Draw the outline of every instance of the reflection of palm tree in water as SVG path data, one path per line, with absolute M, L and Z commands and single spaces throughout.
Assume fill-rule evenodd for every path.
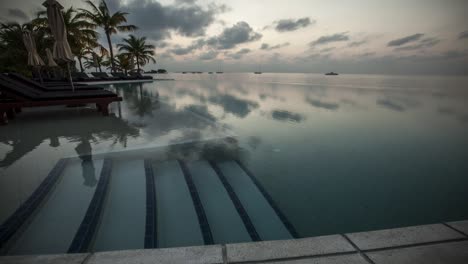
M 140 117 L 149 116 L 153 116 L 153 110 L 160 108 L 159 101 L 159 93 L 157 92 L 154 94 L 147 90 L 142 89 L 144 84 L 140 83 L 129 84 L 128 89 L 124 89 L 123 94 L 126 101 L 131 102 L 129 109 L 136 115 Z
M 95 173 L 95 168 L 92 157 L 92 149 L 89 138 L 82 137 L 80 143 L 76 146 L 75 150 L 79 156 L 81 160 L 82 171 L 82 175 L 84 179 L 84 183 L 82 183 L 86 186 L 93 187 L 97 184 L 97 181 Z

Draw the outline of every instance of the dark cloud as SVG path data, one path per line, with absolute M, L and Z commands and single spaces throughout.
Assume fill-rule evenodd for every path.
M 155 40 L 169 38 L 172 30 L 180 35 L 190 37 L 203 36 L 208 26 L 214 23 L 217 15 L 226 11 L 227 7 L 224 5 L 219 5 L 211 4 L 206 7 L 201 6 L 194 1 L 178 1 L 174 4 L 170 5 L 163 5 L 157 1 L 137 0 L 131 1 L 126 5 L 117 0 L 107 0 L 108 4 L 111 10 L 120 10 L 129 13 L 128 18 L 129 23 L 138 25 L 141 33 Z
M 275 27 L 275 30 L 279 32 L 288 32 L 297 30 L 301 28 L 304 28 L 312 24 L 315 24 L 316 21 L 306 17 L 295 20 L 293 19 L 284 19 L 277 21 L 274 23 Z
M 247 116 L 252 110 L 259 107 L 258 103 L 254 102 L 255 101 L 246 100 L 235 97 L 231 95 L 222 95 L 215 97 L 209 98 L 209 101 L 215 104 L 222 106 L 225 112 L 233 114 L 238 117 L 242 118 Z
M 349 40 L 349 37 L 347 32 L 341 32 L 343 33 L 338 33 L 331 35 L 322 36 L 316 40 L 310 43 L 309 42 L 309 46 L 314 47 L 314 46 L 326 44 L 334 42 L 347 41 Z
M 468 29 L 467 31 L 461 32 L 458 37 L 458 39 L 464 39 L 468 38 Z
M 319 100 L 310 98 L 306 98 L 306 102 L 310 104 L 312 106 L 317 108 L 321 108 L 329 110 L 336 110 L 339 108 L 339 104 L 330 102 L 326 102 Z
M 29 20 L 29 16 L 23 11 L 17 8 L 11 8 L 13 9 L 8 9 L 8 16 L 14 18 L 18 18 L 24 20 Z
M 269 50 L 267 51 L 277 49 L 288 46 L 291 44 L 288 42 L 286 42 L 282 44 L 273 45 L 275 46 L 270 46 L 270 45 L 266 43 L 262 43 L 261 47 L 259 48 L 262 50 Z
M 357 47 L 362 45 L 368 42 L 366 40 L 362 40 L 360 41 L 354 41 L 349 43 L 348 46 L 349 47 Z
M 200 49 L 204 47 L 206 43 L 204 39 L 200 39 L 193 41 L 190 45 L 186 47 L 182 47 L 179 45 L 175 45 L 174 48 L 170 49 L 169 51 L 174 54 L 177 55 L 185 55 L 190 53 L 196 50 Z
M 417 41 L 423 37 L 424 35 L 425 34 L 418 33 L 416 34 L 393 40 L 387 43 L 387 46 L 391 47 L 392 46 L 400 46 L 408 43 Z
M 214 50 L 209 50 L 211 51 L 208 51 L 204 53 L 202 53 L 199 57 L 200 60 L 210 60 L 215 59 L 218 55 L 220 53 Z
M 251 50 L 247 48 L 243 48 L 245 49 L 242 49 L 232 54 L 227 54 L 227 56 L 231 57 L 233 59 L 240 59 L 244 56 L 243 55 L 247 54 L 251 52 Z
M 289 122 L 293 122 L 300 123 L 301 122 L 306 118 L 302 115 L 297 113 L 293 113 L 289 111 L 285 110 L 275 110 L 271 112 L 271 116 L 276 120 L 284 122 L 285 121 Z
M 256 41 L 262 38 L 261 34 L 254 31 L 247 22 L 239 22 L 231 27 L 225 28 L 221 34 L 217 36 L 209 38 L 206 42 L 209 45 L 215 47 L 219 49 L 231 49 L 235 47 L 240 44 Z
M 391 110 L 399 112 L 402 112 L 406 110 L 407 109 L 403 106 L 391 100 L 387 99 L 380 99 L 376 101 L 377 105 L 379 105 Z
M 409 45 L 395 48 L 396 51 L 419 50 L 417 49 L 429 48 L 434 46 L 440 42 L 442 40 L 435 38 L 427 38 L 420 40 L 419 43 L 413 45 Z

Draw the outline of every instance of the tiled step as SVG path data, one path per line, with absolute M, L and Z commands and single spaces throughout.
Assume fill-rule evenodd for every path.
M 103 210 L 101 220 L 95 236 L 93 245 L 91 251 L 105 251 L 131 249 L 140 249 L 144 247 L 146 204 L 146 196 L 145 189 L 146 183 L 144 166 L 142 160 L 132 160 L 128 161 L 114 161 L 106 200 L 103 206 Z
M 202 245 L 204 242 L 197 215 L 188 185 L 183 172 L 178 162 L 174 161 L 158 162 L 153 163 L 153 171 L 154 175 L 156 199 L 157 247 L 175 247 L 197 245 Z
M 93 196 L 102 166 L 103 160 L 91 161 L 93 160 L 74 160 L 68 162 L 67 167 L 63 169 L 62 175 L 45 203 L 41 206 L 22 233 L 11 248 L 8 254 L 44 254 L 65 253 L 70 245 L 79 226 L 86 213 L 89 204 Z
M 214 243 L 219 244 L 234 243 L 251 241 L 249 234 L 230 197 L 216 173 L 207 161 L 196 161 L 187 163 L 187 166 L 192 176 L 193 181 L 195 184 L 206 214 L 213 237 Z
M 258 234 L 262 240 L 273 240 L 294 238 L 296 235 L 291 225 L 284 216 L 284 214 L 280 213 L 278 207 L 272 203 L 272 199 L 268 196 L 263 188 L 251 177 L 253 177 L 245 168 L 235 161 L 224 161 L 213 165 L 218 167 L 239 199 L 246 211 Z

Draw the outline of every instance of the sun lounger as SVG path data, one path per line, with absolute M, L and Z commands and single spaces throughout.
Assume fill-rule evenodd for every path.
M 100 78 L 102 80 L 111 81 L 115 80 L 119 80 L 119 78 L 113 77 L 108 75 L 107 73 L 103 72 L 92 72 L 91 74 L 95 77 Z
M 9 73 L 4 75 L 8 78 L 12 79 L 11 82 L 18 82 L 31 87 L 38 90 L 46 92 L 69 91 L 73 90 L 69 83 L 64 82 L 58 83 L 47 83 L 44 85 L 40 83 L 25 77 L 19 74 L 15 73 Z M 75 88 L 75 90 L 96 90 L 103 89 L 102 87 L 96 86 L 90 86 L 86 85 L 74 84 Z
M 3 99 L 0 103 L 0 123 L 7 123 L 8 118 L 14 118 L 16 112 L 20 111 L 24 107 L 35 107 L 59 105 L 67 105 L 96 104 L 97 109 L 105 115 L 109 115 L 108 106 L 109 104 L 116 101 L 122 101 L 122 98 L 117 96 L 116 94 L 105 90 L 95 90 L 68 92 L 69 91 L 51 92 L 44 92 L 23 84 L 14 82 L 9 78 L 3 75 L 0 75 L 0 91 Z
M 138 79 L 148 80 L 152 80 L 154 78 L 151 76 L 144 76 L 139 72 L 130 72 L 130 74 L 132 77 L 136 77 Z
M 120 72 L 113 72 L 115 73 L 111 73 L 111 75 L 122 80 L 136 80 L 138 79 L 131 76 L 126 76 L 124 73 Z

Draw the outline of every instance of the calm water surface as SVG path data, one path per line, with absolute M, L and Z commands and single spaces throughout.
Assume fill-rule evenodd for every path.
M 265 188 L 302 236 L 311 236 L 468 219 L 468 77 L 456 77 L 352 75 L 328 76 L 308 74 L 225 74 L 219 75 L 172 74 L 176 81 L 169 81 L 138 84 L 115 84 L 107 87 L 123 96 L 124 102 L 112 104 L 112 117 L 102 117 L 92 109 L 60 108 L 23 111 L 10 125 L 0 127 L 0 222 L 4 220 L 30 195 L 59 159 L 63 157 L 79 157 L 131 150 L 137 153 L 148 149 L 173 150 L 173 146 L 188 144 L 183 154 L 214 157 L 226 155 L 225 151 L 214 148 L 190 147 L 190 143 L 227 139 L 231 156 L 244 162 Z M 76 184 L 82 186 L 94 186 L 97 179 L 86 175 L 83 167 L 83 178 Z

